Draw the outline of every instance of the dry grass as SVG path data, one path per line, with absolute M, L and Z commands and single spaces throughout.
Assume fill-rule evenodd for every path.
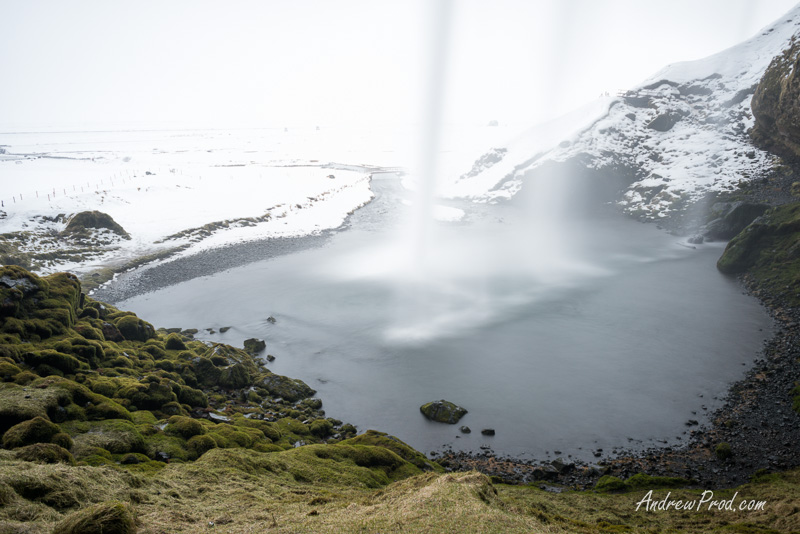
M 535 487 L 494 485 L 481 473 L 424 473 L 390 483 L 380 467 L 359 467 L 346 455 L 318 457 L 318 445 L 273 453 L 258 453 L 241 449 L 213 450 L 194 463 L 173 464 L 149 475 L 132 474 L 120 468 L 33 464 L 16 460 L 7 451 L 0 454 L 0 532 L 39 533 L 49 532 L 70 513 L 102 501 L 116 500 L 130 504 L 137 520 L 139 534 L 159 534 L 211 532 L 236 534 L 255 533 L 297 533 L 482 532 L 488 533 L 647 532 L 800 532 L 800 470 L 770 476 L 736 489 L 715 491 L 715 498 L 732 498 L 766 500 L 763 512 L 717 512 L 635 511 L 636 504 L 647 491 L 616 494 L 587 492 L 547 493 Z M 670 491 L 671 499 L 699 499 L 700 490 L 654 490 L 654 497 L 661 499 Z M 376 489 L 375 480 L 384 481 Z

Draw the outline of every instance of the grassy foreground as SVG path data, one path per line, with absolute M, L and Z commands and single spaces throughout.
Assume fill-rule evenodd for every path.
M 276 533 L 315 532 L 730 532 L 759 533 L 800 531 L 800 471 L 768 476 L 738 489 L 714 492 L 714 501 L 734 499 L 734 507 L 753 500 L 765 502 L 763 511 L 694 510 L 688 511 L 636 511 L 637 503 L 647 496 L 647 490 L 618 494 L 587 492 L 548 493 L 535 487 L 494 484 L 482 473 L 424 473 L 389 483 L 382 467 L 362 467 L 344 455 L 324 452 L 336 445 L 312 445 L 285 452 L 261 453 L 236 449 L 210 451 L 193 463 L 169 465 L 155 473 L 137 473 L 120 466 L 71 466 L 60 464 L 37 464 L 14 459 L 12 452 L 0 452 L 0 532 L 92 532 L 96 530 L 66 530 L 70 520 L 109 504 L 124 508 L 136 526 L 134 530 L 106 530 L 102 532 L 179 533 L 183 532 Z M 653 491 L 653 499 L 697 501 L 703 497 L 700 490 L 660 490 Z

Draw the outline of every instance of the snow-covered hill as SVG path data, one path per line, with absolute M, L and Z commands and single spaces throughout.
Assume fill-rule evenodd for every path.
M 750 103 L 757 84 L 773 57 L 780 53 L 800 27 L 800 8 L 799 4 L 783 17 L 743 43 L 701 60 L 669 65 L 634 89 L 614 97 L 603 98 L 561 119 L 534 128 L 503 146 L 494 148 L 479 158 L 471 169 L 452 179 L 444 190 L 444 195 L 486 201 L 510 197 L 520 189 L 526 174 L 548 161 L 564 161 L 580 154 L 591 168 L 625 167 L 633 171 L 635 179 L 619 201 L 626 212 L 648 218 L 657 219 L 683 207 L 710 191 L 728 190 L 770 168 L 774 162 L 773 156 L 753 146 L 747 132 L 753 125 Z

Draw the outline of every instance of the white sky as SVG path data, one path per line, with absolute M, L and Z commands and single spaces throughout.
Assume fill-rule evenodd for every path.
M 303 0 L 217 1 L 187 0 L 119 2 L 104 0 L 3 0 L 0 22 L 3 80 L 0 84 L 0 131 L 49 127 L 235 126 L 275 126 L 308 124 L 417 122 L 421 115 L 427 58 L 432 50 L 428 25 L 430 0 Z M 795 0 L 673 0 L 660 2 L 636 0 L 454 0 L 446 58 L 445 115 L 448 122 L 484 124 L 493 118 L 503 123 L 531 123 L 566 112 L 601 94 L 633 86 L 669 63 L 708 56 L 748 38 L 793 7 Z

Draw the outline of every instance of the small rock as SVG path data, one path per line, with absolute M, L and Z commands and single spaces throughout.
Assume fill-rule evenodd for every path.
M 467 434 L 471 433 L 471 429 L 467 426 L 461 426 L 459 430 L 463 433 Z
M 481 434 L 487 436 L 494 436 L 495 434 L 495 430 L 490 428 L 486 428 L 488 429 L 483 429 L 481 430 Z

